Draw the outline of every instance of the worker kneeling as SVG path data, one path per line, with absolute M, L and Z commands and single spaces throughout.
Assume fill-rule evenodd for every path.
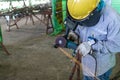
M 109 6 L 102 0 L 68 0 L 67 3 L 67 5 L 68 13 L 72 20 L 76 21 L 78 24 L 78 25 L 75 31 L 76 34 L 79 35 L 81 43 L 78 46 L 75 51 L 77 52 L 75 53 L 80 53 L 83 57 L 82 56 L 82 61 L 83 67 L 82 65 L 83 71 L 83 76 L 84 74 L 83 80 L 95 80 L 94 77 L 96 76 L 101 80 L 109 80 L 110 75 L 112 72 L 112 70 L 116 63 L 116 61 L 115 57 L 116 53 L 120 52 L 120 16 Z M 95 75 L 93 75 L 89 73 L 93 73 Z M 88 69 L 85 68 L 87 67 Z

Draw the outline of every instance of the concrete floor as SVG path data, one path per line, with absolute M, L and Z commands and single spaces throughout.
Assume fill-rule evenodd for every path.
M 25 23 L 25 19 L 23 19 L 18 22 L 19 28 L 19 29 L 14 28 L 16 27 L 12 27 L 10 32 L 8 32 L 6 31 L 6 27 L 5 20 L 2 18 L 0 18 L 0 23 L 2 27 L 3 38 L 4 40 L 4 44 L 10 53 L 12 55 L 7 56 L 5 52 L 4 51 L 0 49 L 0 80 L 68 80 L 73 64 L 71 63 L 69 58 L 68 58 L 63 54 L 60 53 L 62 52 L 58 49 L 53 48 L 53 45 L 56 37 L 52 37 L 46 34 L 45 29 L 46 31 L 46 26 L 42 24 L 37 20 L 35 18 L 35 24 L 34 26 L 30 20 L 26 26 Z M 118 76 L 120 76 L 120 73 L 116 73 L 120 71 L 120 57 L 118 54 L 117 56 L 117 64 L 114 69 L 112 74 L 111 77 Z M 67 49 L 64 50 L 69 51 L 67 52 L 71 53 L 71 50 Z M 115 79 L 115 78 L 112 80 L 120 80 L 120 79 Z

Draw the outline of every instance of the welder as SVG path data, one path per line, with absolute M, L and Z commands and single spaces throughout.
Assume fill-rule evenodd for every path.
M 71 34 L 75 37 L 76 33 L 79 37 L 80 42 L 75 50 L 75 52 L 81 54 L 82 56 L 82 62 L 83 76 L 83 80 L 95 80 L 94 76 L 89 73 L 91 72 L 101 80 L 109 80 L 109 78 L 112 72 L 112 70 L 116 63 L 116 59 L 115 57 L 116 53 L 120 52 L 120 17 L 118 13 L 109 6 L 102 0 L 67 0 L 67 8 L 69 17 L 73 20 L 78 24 L 75 30 L 75 32 L 71 31 L 70 32 L 68 35 L 72 35 Z M 87 66 L 88 67 L 90 71 L 87 70 L 85 66 Z

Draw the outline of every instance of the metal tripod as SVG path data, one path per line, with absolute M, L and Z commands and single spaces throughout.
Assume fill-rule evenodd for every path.
M 79 66 L 76 62 L 72 69 L 72 71 L 69 77 L 69 80 L 72 80 L 76 70 L 77 72 L 77 80 L 80 80 L 80 64 Z M 77 61 L 80 61 L 81 64 L 81 57 L 82 57 L 78 52 L 76 56 Z
M 4 43 L 0 42 L 0 45 L 4 51 L 5 51 L 7 55 L 11 55 L 10 54 L 6 48 L 3 44 Z

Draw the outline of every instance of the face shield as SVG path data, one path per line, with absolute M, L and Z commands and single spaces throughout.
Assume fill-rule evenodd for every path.
M 77 20 L 77 22 L 80 24 L 78 25 L 90 27 L 96 25 L 97 24 L 99 20 L 101 15 L 100 11 L 97 11 L 96 8 L 93 12 L 92 10 L 92 13 L 88 14 L 90 15 L 85 18 L 86 19 L 81 20 Z

